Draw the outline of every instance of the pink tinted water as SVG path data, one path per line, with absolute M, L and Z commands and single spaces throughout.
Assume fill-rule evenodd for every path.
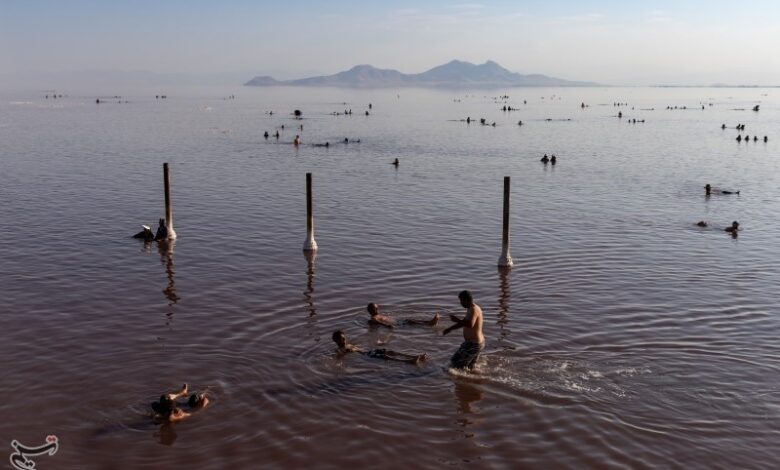
M 2 281 L 0 447 L 10 454 L 12 438 L 32 447 L 54 433 L 61 439 L 58 454 L 35 458 L 39 468 L 285 468 L 312 467 L 433 468 L 467 463 L 488 468 L 772 468 L 780 465 L 780 399 L 777 284 L 780 280 L 778 211 L 780 115 L 775 89 L 520 89 L 466 92 L 447 91 L 244 88 L 229 90 L 167 91 L 168 100 L 155 100 L 152 90 L 95 105 L 93 93 L 75 91 L 56 101 L 37 92 L 4 95 L 0 105 L 0 277 Z M 399 319 L 461 312 L 456 293 L 469 288 L 485 311 L 486 352 L 475 374 L 453 374 L 445 365 L 460 341 L 457 334 L 440 336 L 446 325 L 375 330 L 366 327 L 365 304 L 374 300 Z M 185 382 L 214 396 L 214 406 L 184 422 L 160 427 L 147 418 L 149 402 Z M 171 162 L 177 240 L 174 246 L 145 245 L 128 237 L 163 215 L 162 162 Z M 417 367 L 356 356 L 336 357 L 330 334 L 340 328 L 358 345 L 428 353 L 429 361 Z M 512 272 L 496 270 L 500 246 L 502 177 L 512 176 Z M 316 236 L 320 249 L 315 259 L 304 257 L 306 172 L 314 173 Z M 746 123 L 745 135 L 769 135 L 769 142 L 736 143 L 736 123 Z M 703 197 L 706 182 L 741 195 Z M 503 112 L 494 97 L 506 93 L 518 111 Z M 736 240 L 722 230 L 736 219 L 743 229 Z M 559 157 L 555 167 L 538 162 L 544 152 Z M 462 123 L 468 115 L 497 126 Z M 293 121 L 292 110 L 302 109 L 304 121 Z M 304 145 L 290 145 L 297 133 Z

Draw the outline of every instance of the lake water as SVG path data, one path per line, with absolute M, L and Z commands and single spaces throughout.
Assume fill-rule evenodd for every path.
M 124 96 L 95 105 L 96 92 L 63 90 L 64 99 L 45 99 L 43 91 L 0 95 L 0 277 L 2 281 L 0 443 L 6 460 L 12 438 L 33 447 L 55 433 L 61 446 L 55 455 L 35 458 L 39 468 L 77 469 L 198 468 L 432 468 L 470 464 L 476 468 L 772 468 L 780 467 L 780 321 L 776 288 L 780 282 L 780 146 L 780 93 L 777 89 L 637 88 L 520 89 L 471 91 L 238 88 L 228 89 L 105 91 Z M 449 313 L 463 314 L 456 293 L 469 288 L 484 310 L 487 348 L 474 373 L 453 373 L 445 366 L 461 340 L 459 331 L 442 337 Z M 214 406 L 172 427 L 155 425 L 148 417 L 149 402 L 186 382 L 213 395 Z M 145 244 L 129 236 L 164 215 L 162 162 L 170 162 L 177 241 L 172 245 Z M 428 353 L 429 360 L 418 367 L 355 355 L 336 357 L 330 333 L 341 328 L 355 345 Z M 511 272 L 499 272 L 503 176 L 512 176 L 511 251 L 516 263 Z M 437 327 L 368 328 L 365 305 L 372 301 L 397 318 L 445 316 Z M 313 172 L 317 256 L 305 258 L 305 172 Z M 705 183 L 741 194 L 704 197 Z M 751 142 L 736 143 L 736 124 L 744 123 Z M 742 225 L 737 239 L 723 231 L 735 219 Z M 544 152 L 559 157 L 555 167 L 539 163 Z M 517 111 L 501 112 L 501 93 Z M 462 122 L 468 116 L 497 126 Z M 290 144 L 297 133 L 304 142 L 298 149 Z M 303 121 L 293 120 L 293 109 L 303 110 Z M 261 136 L 280 129 L 280 140 Z M 352 116 L 330 114 L 352 108 Z

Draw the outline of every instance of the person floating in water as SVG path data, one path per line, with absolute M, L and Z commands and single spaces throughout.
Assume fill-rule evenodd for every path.
M 370 316 L 368 323 L 372 325 L 393 328 L 394 326 L 394 320 L 390 317 L 379 312 L 379 306 L 375 303 L 368 303 L 367 310 Z M 440 318 L 440 316 L 437 312 L 430 320 L 418 319 L 406 319 L 402 321 L 403 324 L 410 325 L 416 325 L 433 326 L 437 325 Z
M 265 131 L 263 136 L 264 136 L 265 139 L 268 139 L 269 137 L 269 135 L 268 131 Z
M 299 146 L 301 142 L 300 136 L 298 135 L 297 134 L 293 142 L 294 146 Z
M 547 164 L 549 161 L 550 160 L 546 153 L 540 160 L 542 163 Z
M 385 349 L 376 349 L 365 351 L 359 347 L 348 343 L 345 335 L 341 330 L 337 330 L 332 335 L 332 340 L 337 344 L 338 352 L 341 355 L 354 352 L 360 353 L 372 358 L 403 362 L 413 364 L 417 364 L 427 359 L 427 354 L 411 354 L 401 353 Z
M 555 155 L 552 155 L 550 159 L 550 163 L 553 165 L 555 165 L 557 160 Z
M 397 158 L 396 157 L 392 163 L 392 165 L 396 166 L 397 168 L 399 165 L 399 159 Z
M 192 415 L 192 412 L 202 409 L 208 406 L 210 401 L 205 393 L 198 394 L 194 393 L 190 396 L 186 403 L 188 411 L 179 408 L 180 404 L 175 400 L 185 397 L 189 394 L 188 385 L 184 384 L 182 388 L 179 392 L 171 393 L 162 395 L 158 401 L 151 403 L 151 407 L 154 412 L 154 418 L 158 420 L 165 421 L 174 422 L 182 420 Z
M 733 221 L 731 226 L 726 228 L 725 231 L 732 234 L 732 235 L 736 235 L 738 233 L 739 229 L 739 224 L 737 221 Z
M 698 224 L 695 224 L 699 227 L 708 227 L 708 223 L 705 221 L 702 220 L 696 223 Z
M 143 229 L 142 231 L 135 234 L 132 238 L 138 239 L 142 239 L 145 241 L 149 242 L 153 241 L 155 237 L 152 231 L 150 226 L 146 225 L 142 225 Z
M 478 305 L 474 303 L 472 295 L 468 290 L 460 291 L 458 296 L 461 305 L 467 309 L 465 317 L 461 319 L 454 315 L 450 315 L 450 319 L 455 323 L 443 331 L 443 336 L 456 329 L 463 328 L 463 333 L 464 341 L 452 357 L 450 362 L 452 367 L 458 369 L 473 369 L 485 344 L 484 336 L 482 331 L 483 321 L 482 309 Z

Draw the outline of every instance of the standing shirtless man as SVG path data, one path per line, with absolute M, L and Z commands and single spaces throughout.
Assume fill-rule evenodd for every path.
M 485 339 L 482 331 L 483 323 L 483 317 L 481 308 L 474 303 L 472 295 L 467 289 L 459 293 L 458 297 L 462 306 L 467 309 L 466 315 L 462 320 L 454 315 L 450 315 L 450 319 L 456 323 L 443 331 L 443 335 L 447 334 L 451 331 L 459 328 L 463 328 L 464 341 L 459 348 L 451 358 L 451 364 L 453 368 L 462 369 L 473 369 L 482 349 L 484 349 Z

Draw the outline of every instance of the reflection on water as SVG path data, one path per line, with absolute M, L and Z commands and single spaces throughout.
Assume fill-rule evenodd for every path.
M 498 270 L 500 282 L 499 289 L 497 323 L 499 327 L 500 336 L 499 339 L 499 345 L 507 337 L 510 332 L 508 329 L 509 317 L 508 319 L 510 295 L 511 297 L 509 278 L 511 271 L 511 267 L 499 267 Z
M 304 297 L 304 300 L 309 312 L 309 317 L 312 317 L 316 315 L 316 310 L 314 304 L 313 294 L 314 290 L 315 266 L 316 256 L 317 258 L 317 252 L 312 250 L 303 250 L 304 256 L 307 262 L 307 281 L 306 288 L 303 293 Z
M 168 422 L 163 422 L 159 427 L 153 434 L 160 444 L 167 446 L 172 446 L 176 440 L 178 436 L 175 430 L 175 424 Z
M 156 242 L 158 247 L 158 252 L 161 262 L 164 266 L 168 282 L 163 292 L 168 300 L 169 301 L 168 306 L 171 307 L 177 303 L 180 299 L 176 292 L 174 274 L 175 274 L 174 255 L 176 241 L 174 238 L 173 240 L 161 241 Z M 172 316 L 173 312 L 171 309 L 170 313 Z

